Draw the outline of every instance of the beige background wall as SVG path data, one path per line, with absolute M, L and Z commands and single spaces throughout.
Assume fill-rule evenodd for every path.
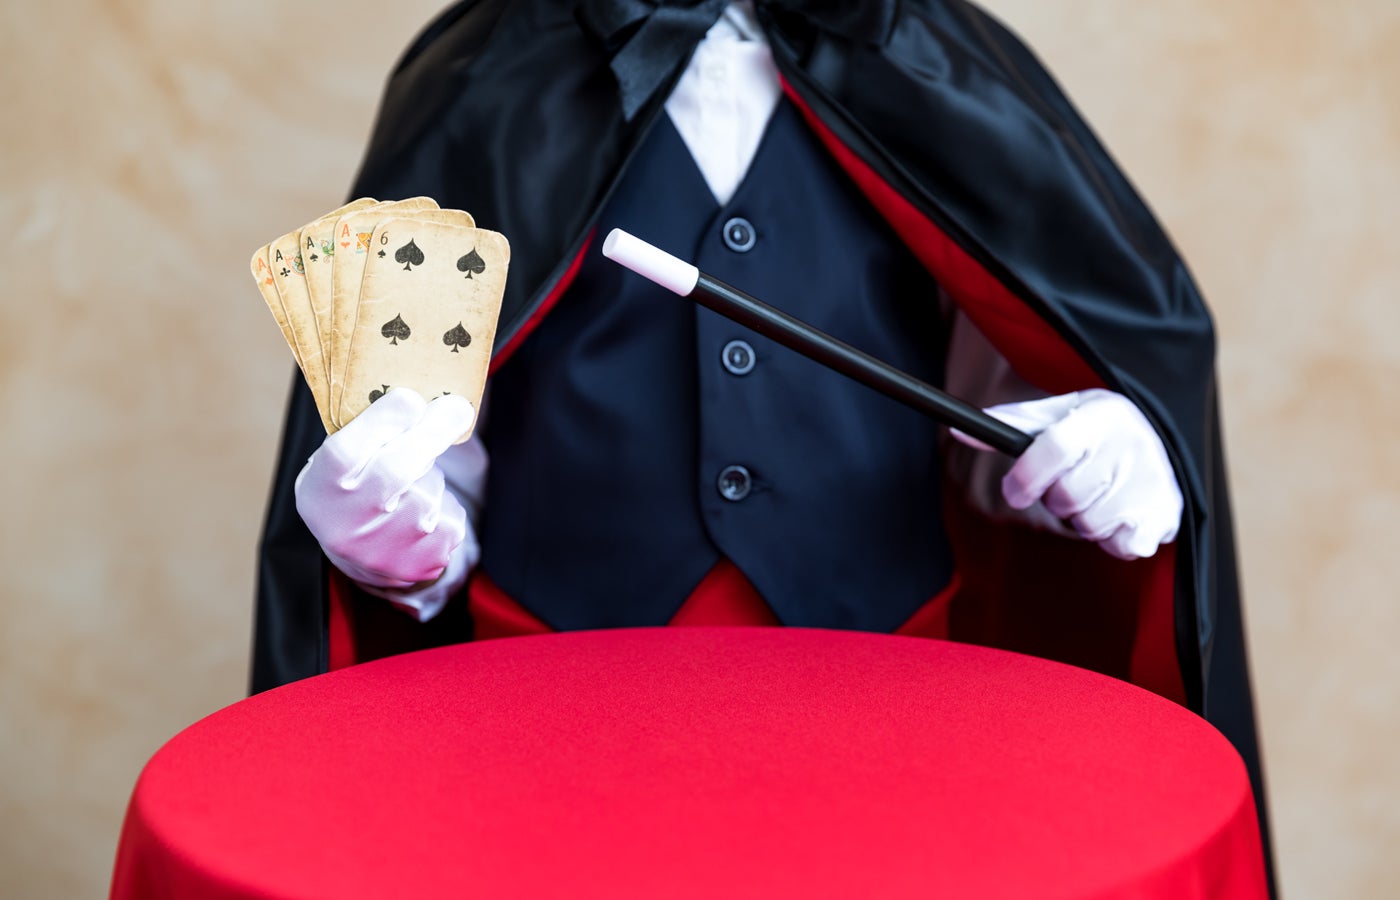
M 4 271 L 0 344 L 0 573 L 0 897 L 92 897 L 104 893 L 125 801 L 143 761 L 176 730 L 242 695 L 249 639 L 254 549 L 291 361 L 244 268 L 252 247 L 338 203 L 354 170 L 387 67 L 438 1 L 196 4 L 167 0 L 76 1 L 54 5 L 7 3 L 0 12 L 0 271 Z M 1400 605 L 1392 601 L 1400 576 L 1400 432 L 1394 401 L 1400 358 L 1395 302 L 1400 266 L 1400 8 L 1393 0 L 1195 0 L 1140 5 L 1103 0 L 996 0 L 992 4 L 1052 65 L 1180 242 L 1216 311 L 1250 628 L 1284 886 L 1291 897 L 1390 897 L 1400 884 L 1400 769 L 1394 749 L 1400 741 Z

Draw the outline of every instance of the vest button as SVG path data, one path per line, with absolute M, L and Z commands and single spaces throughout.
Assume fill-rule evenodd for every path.
M 754 227 L 748 220 L 741 217 L 730 218 L 724 225 L 722 232 L 723 241 L 729 249 L 735 252 L 744 253 L 752 249 L 756 241 L 756 233 Z
M 741 501 L 750 493 L 752 486 L 752 480 L 749 472 L 745 467 L 738 465 L 732 465 L 725 468 L 720 472 L 717 482 L 718 491 L 724 499 L 733 502 Z
M 750 344 L 742 340 L 733 340 L 724 345 L 721 355 L 722 364 L 727 371 L 736 376 L 743 376 L 753 369 L 755 362 L 755 354 Z

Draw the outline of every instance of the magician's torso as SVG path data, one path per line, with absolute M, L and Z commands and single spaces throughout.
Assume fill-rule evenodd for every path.
M 892 631 L 949 582 L 953 562 L 942 529 L 937 427 L 932 421 L 750 331 L 667 292 L 604 259 L 596 250 L 585 255 L 570 289 L 492 379 L 491 407 L 511 414 L 486 417 L 484 440 L 491 455 L 482 532 L 482 570 L 507 594 L 555 629 L 664 624 L 721 557 L 735 563 L 784 624 Z M 926 382 L 942 383 L 945 338 L 936 285 L 819 145 L 786 101 L 778 106 L 742 184 L 726 204 L 716 202 L 675 128 L 664 115 L 653 126 L 597 221 L 598 234 L 619 226 Z

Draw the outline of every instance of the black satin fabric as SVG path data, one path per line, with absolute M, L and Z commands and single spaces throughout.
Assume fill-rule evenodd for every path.
M 325 561 L 318 544 L 305 525 L 295 507 L 294 482 L 303 464 L 326 437 L 311 393 L 298 371 L 294 373 L 278 465 L 275 472 L 259 553 L 257 600 L 250 689 L 254 693 L 327 671 Z
M 1164 438 L 1187 502 L 1178 544 L 1177 642 L 1190 703 L 1225 733 L 1246 756 L 1262 799 L 1228 500 L 1218 432 L 1212 321 L 1183 262 L 1140 198 L 1054 82 L 1021 42 L 980 9 L 959 0 L 900 0 L 877 41 L 833 31 L 789 4 L 758 3 L 758 13 L 784 77 L 838 138 L 1067 340 L 1108 386 L 1134 398 Z M 496 347 L 504 347 L 573 261 L 642 136 L 646 134 L 691 52 L 675 49 L 659 85 L 631 117 L 625 115 L 612 62 L 617 46 L 582 26 L 574 0 L 467 0 L 448 9 L 409 50 L 389 82 L 354 195 L 391 199 L 427 193 L 445 207 L 467 208 L 481 224 L 510 236 L 513 260 Z M 293 398 L 263 543 L 253 682 L 257 690 L 313 673 L 325 666 L 321 556 L 292 505 L 291 480 L 323 437 L 303 388 Z
M 656 3 L 643 0 L 586 0 L 577 6 L 579 22 L 609 49 L 611 56 L 610 66 L 618 83 L 619 97 L 624 117 L 630 122 L 670 74 L 672 60 L 684 57 L 719 17 L 729 0 L 700 0 L 684 3 Z
M 611 54 L 610 67 L 616 78 L 624 118 L 630 121 L 672 74 L 676 60 L 683 60 L 723 12 L 730 0 L 579 0 L 576 8 L 578 20 Z M 859 4 L 839 0 L 757 0 L 763 8 L 790 12 L 801 20 L 835 35 L 870 44 L 882 44 L 888 35 L 897 5 L 893 0 L 868 0 Z

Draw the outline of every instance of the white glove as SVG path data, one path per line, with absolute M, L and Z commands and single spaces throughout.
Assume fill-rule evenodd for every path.
M 369 592 L 395 602 L 425 621 L 437 613 L 464 580 L 479 557 L 479 547 L 464 507 L 448 487 L 438 459 L 471 425 L 477 412 L 465 398 L 449 395 L 428 403 L 412 389 L 394 389 L 325 441 L 309 460 L 294 483 L 297 510 L 331 562 Z
M 1083 538 L 1097 542 L 1107 553 L 1124 560 L 1153 556 L 1159 546 L 1175 539 L 1184 507 L 1181 492 L 1160 438 L 1140 410 L 1123 395 L 1100 388 L 1037 400 L 988 407 L 986 413 L 1037 437 L 1005 475 L 1001 493 L 1012 508 L 1025 509 L 1042 500 L 1048 512 L 1067 521 Z M 960 442 L 985 450 L 987 446 L 954 429 L 953 434 Z

